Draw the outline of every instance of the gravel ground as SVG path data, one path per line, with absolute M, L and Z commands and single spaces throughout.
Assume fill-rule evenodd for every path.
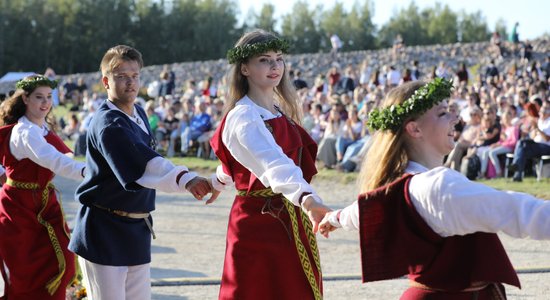
M 212 205 L 206 206 L 187 194 L 179 195 L 159 193 L 157 199 L 157 210 L 153 213 L 155 220 L 155 229 L 157 237 L 152 246 L 153 258 L 152 265 L 153 299 L 160 300 L 187 299 L 217 299 L 225 247 L 225 238 L 228 215 L 232 202 L 233 192 L 226 192 Z M 325 299 L 397 299 L 407 286 L 407 280 L 399 279 L 361 285 L 360 278 L 360 262 L 357 232 L 340 231 L 333 232 L 330 239 L 318 238 L 324 275 L 333 280 L 324 280 Z M 527 239 L 513 239 L 503 235 L 501 237 L 514 266 L 520 271 L 520 278 L 523 288 L 507 287 L 508 299 L 550 299 L 550 241 L 535 241 Z M 314 187 L 323 198 L 326 204 L 334 208 L 340 208 L 352 202 L 356 196 L 356 187 L 327 181 L 314 182 Z M 59 178 L 55 182 L 62 195 L 65 211 L 71 225 L 79 204 L 74 201 L 73 195 L 77 182 Z M 536 268 L 543 269 L 540 273 L 523 273 Z M 338 279 L 342 274 L 351 280 Z M 185 279 L 187 284 L 181 284 Z

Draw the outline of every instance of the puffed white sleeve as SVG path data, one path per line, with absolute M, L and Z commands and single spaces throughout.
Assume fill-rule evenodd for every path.
M 486 232 L 491 233 L 502 232 L 517 238 L 550 239 L 550 201 L 545 201 L 524 193 L 497 190 L 477 182 L 470 181 L 462 174 L 447 168 L 440 167 L 415 175 L 411 180 L 409 188 L 412 203 L 420 215 L 435 232 L 444 237 L 455 235 L 464 235 L 476 232 Z
M 174 165 L 171 161 L 160 156 L 158 156 L 148 161 L 143 176 L 135 181 L 142 186 L 145 187 L 169 193 L 182 192 L 186 191 L 186 186 L 188 182 L 198 176 L 195 172 L 190 172 L 187 167 Z
M 267 129 L 259 114 L 252 107 L 245 105 L 239 105 L 229 112 L 222 135 L 222 141 L 235 159 L 254 174 L 266 187 L 270 187 L 276 193 L 281 193 L 295 205 L 300 206 L 300 202 L 304 200 L 308 197 L 312 197 L 314 201 L 321 203 L 321 199 L 317 195 L 311 187 L 304 179 L 301 169 L 287 156 L 275 141 L 272 135 Z M 308 194 L 302 199 L 300 198 L 305 194 Z
M 50 170 L 54 173 L 65 177 L 78 180 L 83 178 L 83 170 L 85 166 L 85 162 L 79 162 L 60 152 L 52 145 L 47 142 L 39 128 L 34 126 L 28 126 L 24 124 L 18 124 L 13 128 L 10 140 L 10 150 L 16 159 L 20 160 L 27 158 L 39 165 Z
M 357 230 L 359 229 L 359 216 L 358 201 L 356 200 L 350 205 L 342 209 L 339 209 L 329 213 L 328 220 L 333 227 L 343 228 L 348 231 Z
M 222 165 L 218 165 L 215 173 L 211 175 L 212 184 L 214 188 L 215 189 L 219 191 L 225 190 L 229 188 L 234 186 L 234 183 L 231 176 L 227 174 L 223 171 L 223 169 Z

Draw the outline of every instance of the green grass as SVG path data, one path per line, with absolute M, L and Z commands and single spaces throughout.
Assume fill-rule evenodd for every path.
M 539 182 L 533 177 L 526 177 L 523 182 L 514 182 L 509 178 L 501 178 L 486 180 L 479 180 L 478 182 L 499 190 L 504 190 L 528 193 L 542 199 L 550 199 L 550 178 L 544 178 Z M 357 173 L 342 173 L 335 170 L 331 170 L 321 169 L 315 179 L 316 180 L 328 180 L 350 185 L 350 188 L 356 188 Z
M 490 186 L 496 189 L 522 192 L 530 194 L 542 199 L 550 199 L 550 178 L 544 178 L 539 182 L 533 177 L 526 177 L 523 182 L 512 182 L 511 178 L 506 179 L 502 178 L 487 180 L 481 180 L 477 182 Z M 358 173 L 343 173 L 335 170 L 321 169 L 314 179 L 316 181 L 329 181 L 349 185 L 350 188 L 356 188 L 356 182 Z M 197 158 L 172 158 L 171 160 L 176 164 L 182 164 L 193 170 L 208 172 L 214 172 L 219 162 L 211 160 L 205 160 Z
M 521 182 L 515 182 L 511 181 L 511 178 L 506 179 L 502 178 L 486 180 L 480 180 L 479 182 L 500 190 L 507 190 L 527 193 L 535 196 L 542 199 L 550 199 L 550 178 L 544 178 L 539 182 L 533 177 L 527 177 Z

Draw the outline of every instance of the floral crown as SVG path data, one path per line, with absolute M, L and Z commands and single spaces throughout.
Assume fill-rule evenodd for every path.
M 227 55 L 228 63 L 232 64 L 243 61 L 250 57 L 254 56 L 270 51 L 270 50 L 281 51 L 284 53 L 288 53 L 289 46 L 290 46 L 288 41 L 281 39 L 273 39 L 268 41 L 259 43 L 249 44 L 238 46 L 228 50 Z
M 390 130 L 394 132 L 398 131 L 406 119 L 414 115 L 420 115 L 450 96 L 453 85 L 451 80 L 447 80 L 443 78 L 437 78 L 423 86 L 415 91 L 413 95 L 402 103 L 403 104 L 392 105 L 383 109 L 375 109 L 369 113 L 367 124 L 372 130 Z
M 45 76 L 41 75 L 35 75 L 37 76 L 33 76 L 25 78 L 21 80 L 16 83 L 16 88 L 25 90 L 26 92 L 30 92 L 34 90 L 36 87 L 41 86 L 48 86 L 53 89 L 57 87 L 58 83 L 56 80 L 51 80 Z

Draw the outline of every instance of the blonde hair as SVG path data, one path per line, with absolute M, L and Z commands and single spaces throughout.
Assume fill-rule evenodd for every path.
M 288 70 L 285 62 L 285 66 L 282 78 L 279 84 L 275 89 L 275 95 L 279 103 L 281 110 L 296 123 L 301 124 L 302 114 L 301 105 L 298 104 L 298 96 L 293 85 L 290 81 L 288 74 Z M 248 58 L 244 61 L 240 62 L 235 62 L 231 67 L 228 74 L 229 80 L 227 97 L 224 114 L 225 115 L 235 107 L 237 101 L 241 99 L 248 93 L 249 89 L 248 81 L 246 77 L 241 74 L 241 65 L 248 63 Z M 263 30 L 258 29 L 244 34 L 236 43 L 235 47 L 252 44 L 263 43 L 279 38 L 274 34 Z
M 372 144 L 362 164 L 360 173 L 358 179 L 358 183 L 360 187 L 360 192 L 363 193 L 385 185 L 394 181 L 403 175 L 409 160 L 405 146 L 404 125 L 408 122 L 417 118 L 419 116 L 411 116 L 404 121 L 400 129 L 395 131 L 389 130 L 379 131 L 374 135 Z M 402 103 L 414 94 L 415 91 L 427 83 L 421 81 L 408 82 L 389 91 L 385 98 L 383 106 L 386 107 L 393 105 Z
M 105 76 L 109 74 L 124 61 L 136 61 L 141 69 L 143 66 L 143 62 L 141 53 L 137 50 L 129 46 L 123 45 L 118 45 L 111 48 L 104 54 L 100 64 L 100 69 L 103 76 Z

